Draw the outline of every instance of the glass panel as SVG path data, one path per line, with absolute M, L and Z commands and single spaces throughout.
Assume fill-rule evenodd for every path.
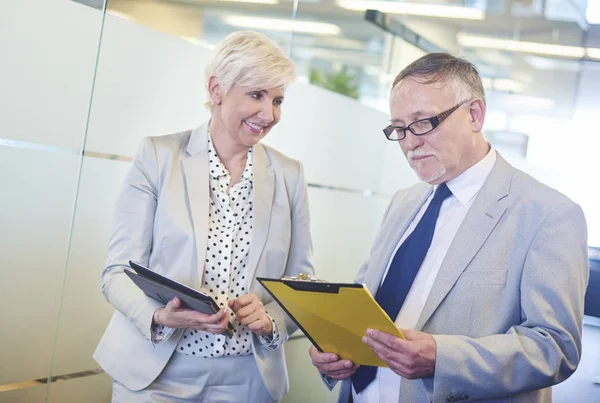
M 1 241 L 0 266 L 2 280 L 0 284 L 0 305 L 6 307 L 0 314 L 0 321 L 6 324 L 0 349 L 0 402 L 43 402 L 47 389 L 46 379 L 50 376 L 52 355 L 69 241 L 93 78 L 102 23 L 102 12 L 84 5 L 65 0 L 19 0 L 0 2 L 0 52 L 3 56 L 0 71 L 0 184 L 3 192 L 0 201 L 0 237 Z
M 29 386 L 23 389 L 18 389 L 0 392 L 0 403 L 25 403 L 44 402 L 44 398 L 46 394 L 47 388 L 46 384 L 41 384 L 34 386 Z
M 204 47 L 195 45 L 179 38 L 159 32 L 107 13 L 105 21 L 101 51 L 99 59 L 94 96 L 86 145 L 86 152 L 96 152 L 132 156 L 142 137 L 173 133 L 195 127 L 209 117 L 205 109 L 204 66 L 210 51 Z
M 56 382 L 51 385 L 50 392 L 47 403 L 73 403 L 77 402 L 96 403 L 107 403 L 111 401 L 111 390 L 112 380 L 108 375 L 103 373 L 103 374 L 94 375 L 70 380 L 66 382 Z
M 49 365 L 68 243 L 79 160 L 79 155 L 0 147 L 0 181 L 3 191 L 0 213 L 2 248 L 0 260 L 3 273 L 0 285 L 0 301 L 3 306 L 11 306 L 16 310 L 4 310 L 1 314 L 3 323 L 12 323 L 4 331 L 4 342 L 0 344 L 0 361 L 12 363 L 0 369 L 0 385 L 48 377 Z M 18 318 L 31 318 L 24 321 Z
M 201 2 L 184 6 L 174 2 L 140 1 L 111 1 L 107 5 L 109 11 L 105 18 L 86 143 L 66 277 L 57 336 L 53 372 L 59 375 L 75 374 L 99 368 L 92 355 L 113 311 L 101 293 L 101 273 L 105 263 L 106 248 L 116 196 L 130 161 L 142 137 L 177 132 L 198 126 L 210 116 L 205 109 L 204 68 L 210 53 L 210 42 L 216 42 L 235 29 L 232 22 L 227 27 L 213 23 L 235 13 L 252 14 L 268 5 L 230 5 L 223 2 Z M 111 392 L 108 375 L 93 375 L 51 385 L 49 401 L 62 401 L 66 396 L 73 401 L 89 401 L 89 388 L 97 390 L 96 401 L 106 401 Z M 280 15 L 286 10 L 291 16 L 291 2 L 283 2 L 275 8 Z M 283 30 L 277 38 L 285 47 L 290 35 Z
M 113 311 L 101 292 L 101 274 L 105 264 L 106 250 L 114 203 L 121 183 L 129 164 L 125 162 L 85 157 L 83 162 L 77 207 L 73 225 L 71 246 L 64 288 L 61 312 L 55 350 L 53 373 L 59 375 L 76 373 L 98 368 L 98 364 L 93 360 L 92 355 Z M 53 391 L 50 395 L 55 399 Z
M 107 13 L 132 21 L 136 23 L 173 36 L 182 38 L 202 46 L 212 46 L 229 34 L 237 30 L 248 29 L 261 31 L 267 34 L 286 50 L 289 46 L 292 22 L 293 0 L 199 0 L 180 2 L 167 0 L 163 1 L 133 0 L 107 0 Z
M 129 0 L 108 0 L 107 13 L 86 147 L 86 151 L 125 155 L 132 155 L 143 136 L 173 133 L 197 126 L 209 117 L 205 108 L 204 67 L 213 45 L 233 31 L 245 28 L 259 17 L 290 20 L 292 2 L 284 0 L 277 4 L 266 4 L 237 2 L 199 1 L 187 3 Z M 287 50 L 290 36 L 289 24 L 280 30 L 262 30 Z
M 33 142 L 77 149 L 81 147 L 86 123 L 102 17 L 100 12 L 90 7 L 64 0 L 20 0 L 16 1 L 2 1 L 0 5 L 0 25 L 2 29 L 0 37 L 0 47 L 2 54 L 0 85 L 0 118 L 1 138 L 24 142 Z
M 364 104 L 387 111 L 387 106 L 382 100 L 387 98 L 387 64 L 390 54 L 391 36 L 364 19 L 363 13 L 343 9 L 335 1 L 307 1 L 301 0 L 296 18 L 300 24 L 324 24 L 294 34 L 291 54 L 298 67 L 300 81 L 309 82 L 337 93 L 354 99 L 358 99 Z

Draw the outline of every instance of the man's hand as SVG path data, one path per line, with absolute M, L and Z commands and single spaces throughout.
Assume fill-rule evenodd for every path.
M 271 335 L 273 331 L 273 324 L 266 312 L 263 304 L 255 294 L 246 294 L 234 300 L 229 300 L 228 305 L 236 315 L 237 319 L 251 331 L 258 335 Z
M 436 344 L 434 339 L 430 334 L 408 330 L 402 330 L 406 340 L 402 339 L 390 334 L 375 330 L 367 329 L 367 336 L 363 337 L 363 342 L 367 344 L 395 373 L 407 379 L 414 379 L 428 377 L 434 374 L 436 359 Z
M 340 360 L 336 354 L 319 352 L 315 347 L 311 345 L 309 352 L 313 365 L 324 375 L 337 380 L 343 380 L 353 375 L 359 367 L 359 366 L 348 360 Z
M 194 310 L 183 308 L 180 299 L 176 297 L 172 300 L 163 308 L 159 308 L 154 312 L 153 321 L 157 324 L 173 328 L 186 328 L 204 331 L 215 334 L 221 334 L 227 329 L 229 318 L 229 310 L 224 308 L 219 310 L 217 313 L 210 315 Z

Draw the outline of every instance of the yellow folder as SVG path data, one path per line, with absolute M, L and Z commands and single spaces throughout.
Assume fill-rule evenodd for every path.
M 256 278 L 261 283 L 319 351 L 336 354 L 343 359 L 348 359 L 358 364 L 384 367 L 388 367 L 362 340 L 368 328 L 374 329 L 405 338 L 386 313 L 378 304 L 365 286 L 357 284 L 330 283 L 312 279 L 304 274 L 296 277 L 278 279 Z

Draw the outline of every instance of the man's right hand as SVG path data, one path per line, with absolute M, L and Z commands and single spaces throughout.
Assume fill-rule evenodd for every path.
M 312 360 L 312 364 L 324 375 L 335 380 L 343 380 L 353 375 L 360 366 L 349 360 L 340 360 L 336 354 L 319 352 L 313 345 L 309 349 L 309 354 Z
M 163 308 L 157 309 L 154 313 L 153 320 L 156 324 L 172 328 L 186 328 L 199 330 L 215 334 L 222 334 L 227 328 L 229 320 L 229 308 L 222 308 L 217 313 L 209 315 L 195 310 L 183 308 L 180 299 L 176 297 L 172 300 Z

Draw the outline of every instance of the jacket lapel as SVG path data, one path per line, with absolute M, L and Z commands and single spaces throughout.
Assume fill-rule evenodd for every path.
M 188 145 L 186 149 L 189 155 L 182 163 L 184 172 L 184 177 L 188 207 L 192 220 L 198 265 L 196 273 L 192 273 L 190 280 L 190 284 L 202 284 L 203 267 L 206 253 L 206 242 L 208 234 L 209 192 L 209 175 L 207 174 L 209 165 L 208 154 L 208 123 L 192 131 Z
M 274 174 L 270 167 L 270 160 L 264 148 L 261 144 L 254 145 L 253 168 L 253 203 L 254 211 L 252 225 L 252 240 L 250 256 L 249 277 L 251 284 L 254 277 L 258 263 L 265 245 L 270 225 L 271 217 L 271 212 L 273 204 L 275 183 Z
M 512 176 L 512 168 L 498 153 L 496 164 L 476 198 L 459 229 L 448 251 L 438 275 L 435 280 L 420 317 L 415 330 L 421 330 L 457 281 L 459 277 L 481 248 L 504 213 L 507 207 L 499 202 L 508 195 Z
M 390 210 L 386 216 L 396 218 L 388 221 L 382 229 L 381 234 L 377 241 L 381 244 L 379 252 L 373 252 L 374 261 L 370 262 L 368 271 L 365 277 L 365 283 L 370 292 L 375 295 L 381 283 L 384 274 L 400 240 L 414 218 L 431 193 L 431 187 L 426 185 L 418 188 L 415 192 L 410 192 L 408 199 L 402 202 L 400 206 L 396 205 L 397 211 Z

